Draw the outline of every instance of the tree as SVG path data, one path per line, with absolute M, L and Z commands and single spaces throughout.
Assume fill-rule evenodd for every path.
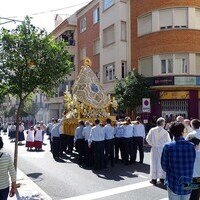
M 2 92 L 0 92 L 0 123 L 2 121 L 3 123 L 4 119 L 4 107 L 3 103 L 5 102 L 5 94 Z
M 65 80 L 67 76 L 72 70 L 72 64 L 70 61 L 70 56 L 67 48 L 67 44 L 63 41 L 56 41 L 43 29 L 38 28 L 32 25 L 30 17 L 25 17 L 24 21 L 14 29 L 10 31 L 3 28 L 0 33 L 0 40 L 2 44 L 0 51 L 0 60 L 1 64 L 0 71 L 0 93 L 3 92 L 14 96 L 19 99 L 19 103 L 16 114 L 16 135 L 14 159 L 15 168 L 17 167 L 18 147 L 19 116 L 26 99 L 32 92 L 38 90 L 47 94 L 52 94 L 56 87 Z
M 34 121 L 35 120 L 35 116 L 39 110 L 40 108 L 40 107 L 37 102 L 36 104 L 33 100 L 33 95 L 30 95 L 27 101 L 26 101 L 23 109 L 24 111 L 25 112 L 29 115 L 33 117 Z
M 132 71 L 124 80 L 117 80 L 114 90 L 115 90 L 116 99 L 118 104 L 119 108 L 122 109 L 126 110 L 127 109 L 130 111 L 136 111 L 136 107 L 142 105 L 142 98 L 148 98 L 152 97 L 152 92 L 151 94 L 150 86 L 146 78 L 141 75 L 136 71 Z

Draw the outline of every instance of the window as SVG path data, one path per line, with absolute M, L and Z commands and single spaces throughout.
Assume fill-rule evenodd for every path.
M 147 56 L 149 57 L 144 57 L 139 60 L 139 71 L 142 75 L 146 77 L 150 77 L 153 76 L 153 56 Z
M 188 17 L 187 8 L 176 8 L 174 9 L 173 10 L 173 17 L 174 21 L 173 22 L 174 28 L 186 28 L 188 27 L 187 23 L 188 25 L 187 21 Z
M 115 37 L 114 24 L 109 27 L 103 30 L 103 46 L 106 46 L 111 44 L 115 42 Z
M 147 34 L 151 32 L 152 32 L 152 15 L 151 13 L 142 17 L 139 17 L 138 20 L 138 34 L 139 36 Z
M 99 7 L 97 8 L 93 11 L 93 24 L 95 24 L 99 22 L 100 20 L 100 18 Z
M 169 73 L 173 73 L 173 60 L 171 59 L 165 59 L 161 60 L 161 73 L 164 74 Z
M 188 64 L 188 59 L 187 55 L 181 54 L 176 54 L 175 56 L 175 60 L 174 73 L 179 74 L 184 73 L 188 73 L 188 66 L 187 62 Z
M 175 74 L 184 74 L 188 73 L 188 55 L 186 54 L 182 54 L 182 53 L 180 54 L 176 54 L 162 55 L 161 58 L 161 73 L 164 74 L 174 73 Z
M 84 47 L 85 48 L 81 48 L 80 51 L 80 60 L 84 60 L 86 57 L 86 48 Z
M 126 61 L 122 61 L 121 64 L 121 77 L 122 79 L 126 77 L 127 75 L 127 62 Z
M 173 24 L 173 20 L 172 9 L 166 9 L 164 10 L 160 10 L 159 13 L 159 20 L 160 24 L 158 25 L 160 25 L 160 29 L 167 29 L 172 28 Z
M 82 32 L 86 31 L 86 18 L 82 18 L 80 21 L 80 32 Z
M 105 10 L 112 6 L 114 4 L 114 0 L 103 0 L 103 9 Z
M 121 39 L 122 41 L 126 41 L 127 39 L 126 34 L 127 36 L 127 32 L 126 29 L 127 31 L 126 26 L 126 22 L 122 21 L 121 24 Z
M 105 81 L 110 81 L 114 80 L 115 74 L 115 68 L 114 63 L 110 63 L 112 64 L 109 64 L 104 67 L 105 73 L 105 78 L 104 76 Z
M 93 51 L 94 55 L 101 53 L 100 52 L 100 40 L 98 39 L 94 41 L 93 49 L 94 48 L 93 50 L 95 51 Z
M 196 59 L 196 65 L 195 66 L 196 70 L 196 74 L 200 74 L 200 55 L 198 52 L 195 57 L 196 57 L 195 61 Z
M 69 45 L 71 46 L 75 46 L 74 33 L 74 31 L 70 30 L 66 31 L 61 35 L 62 40 L 65 40 L 63 41 L 68 42 Z
M 170 9 L 160 10 L 159 13 L 159 25 L 161 30 L 165 29 L 180 28 L 187 28 L 188 26 L 188 21 L 187 23 L 188 15 L 187 8 L 172 8 L 174 9 Z
M 196 29 L 200 29 L 200 9 L 196 9 L 195 12 L 196 13 L 195 26 Z

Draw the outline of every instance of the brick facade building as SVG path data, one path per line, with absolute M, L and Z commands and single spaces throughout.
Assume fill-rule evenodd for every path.
M 142 1 L 133 0 L 130 1 L 131 13 L 131 64 L 142 74 L 149 79 L 157 100 L 152 107 L 152 115 L 161 116 L 171 115 L 174 117 L 180 114 L 188 118 L 199 118 L 200 100 L 200 48 L 199 44 L 200 38 L 200 1 L 189 1 L 183 0 L 177 1 L 165 0 L 167 1 L 153 0 L 140 0 Z

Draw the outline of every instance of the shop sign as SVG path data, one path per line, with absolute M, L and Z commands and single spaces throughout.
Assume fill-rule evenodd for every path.
M 155 77 L 154 80 L 154 86 L 165 85 L 174 85 L 174 77 Z
M 165 99 L 189 99 L 189 91 L 178 91 L 174 92 L 168 91 L 162 91 L 164 92 L 160 92 L 160 99 L 164 100 Z
M 196 77 L 175 77 L 175 81 L 174 79 L 175 85 L 196 85 Z
M 200 77 L 196 77 L 196 85 L 200 85 Z

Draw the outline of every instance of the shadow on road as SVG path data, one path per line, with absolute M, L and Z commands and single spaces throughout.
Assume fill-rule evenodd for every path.
M 29 173 L 31 174 L 27 174 L 27 176 L 32 178 L 36 179 L 43 175 L 42 173 Z
M 133 178 L 137 178 L 140 171 L 141 172 L 148 174 L 149 174 L 150 168 L 150 166 L 146 164 L 137 163 L 137 162 L 134 164 L 126 166 L 121 163 L 115 165 L 115 167 L 106 168 L 102 170 L 93 170 L 93 174 L 94 173 L 100 178 L 109 180 L 120 181 L 125 179 L 123 177 Z

